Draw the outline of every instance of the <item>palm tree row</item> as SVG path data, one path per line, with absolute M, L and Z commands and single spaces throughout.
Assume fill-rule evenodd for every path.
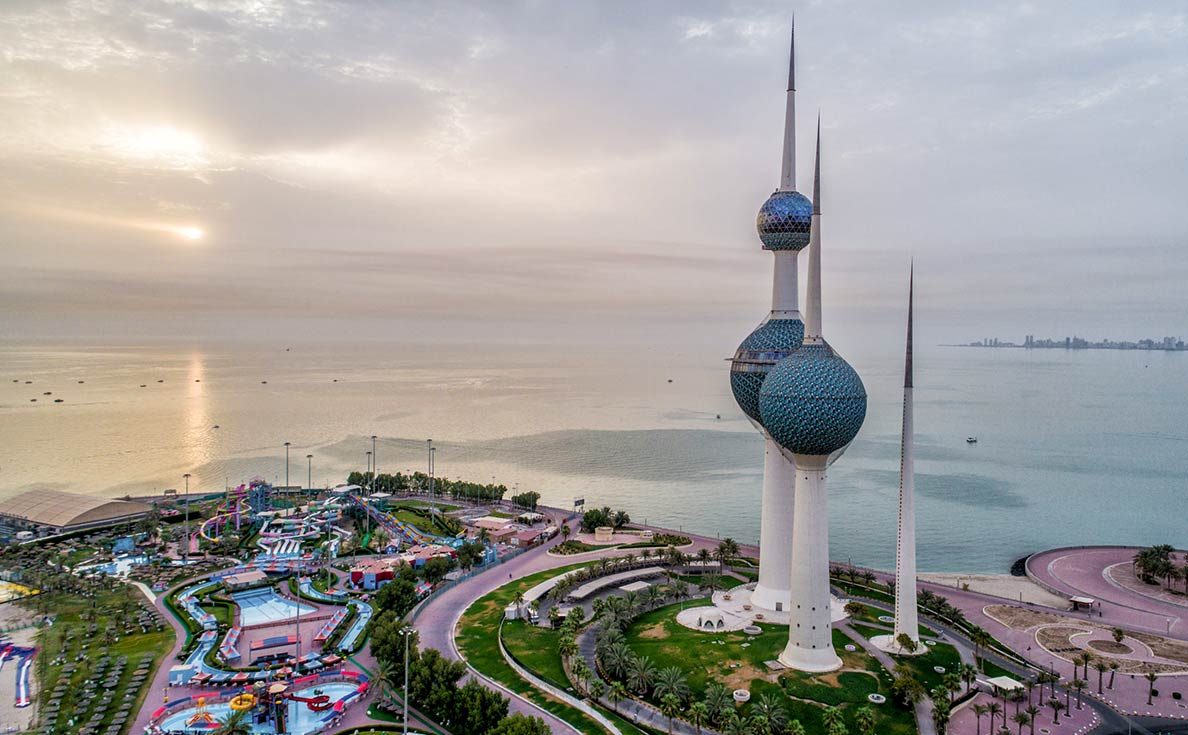
M 1177 564 L 1174 554 L 1175 549 L 1170 545 L 1162 544 L 1143 549 L 1137 552 L 1132 559 L 1132 565 L 1136 574 L 1143 580 L 1151 584 L 1156 584 L 1161 580 L 1165 587 L 1170 588 L 1174 582 L 1182 579 L 1185 583 L 1185 592 L 1188 593 L 1188 553 L 1182 557 L 1183 565 Z

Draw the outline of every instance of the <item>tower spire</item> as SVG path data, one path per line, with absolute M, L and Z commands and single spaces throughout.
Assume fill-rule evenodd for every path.
M 907 324 L 906 351 L 904 389 L 913 388 L 913 360 L 912 356 L 913 350 L 913 314 L 914 292 L 914 258 L 910 264 L 909 279 L 909 300 Z
M 786 104 L 786 111 L 780 191 L 794 191 L 796 187 L 796 146 L 795 123 L 795 28 L 793 19 L 789 59 L 789 73 Z
M 820 343 L 822 339 L 821 294 L 821 238 L 820 225 L 821 215 L 819 203 L 820 191 L 820 119 L 818 115 L 816 147 L 816 158 L 814 170 L 814 193 L 808 259 L 808 274 L 805 316 L 805 343 Z

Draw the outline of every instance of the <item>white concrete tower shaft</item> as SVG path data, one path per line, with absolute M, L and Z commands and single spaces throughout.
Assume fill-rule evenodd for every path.
M 784 611 L 789 609 L 791 595 L 788 585 L 790 570 L 790 537 L 792 522 L 795 469 L 793 462 L 783 453 L 775 441 L 765 435 L 765 454 L 761 512 L 759 577 L 750 601 L 753 605 L 767 610 Z M 798 285 L 798 250 L 775 250 L 774 256 L 772 308 L 768 319 L 783 319 L 800 320 Z M 795 157 L 795 30 L 793 21 L 790 52 L 780 191 L 794 191 L 796 186 Z
M 796 476 L 791 547 L 790 589 L 792 601 L 790 609 L 789 641 L 778 661 L 791 668 L 813 672 L 831 671 L 841 667 L 842 662 L 833 647 L 830 602 L 828 524 L 826 474 L 829 456 L 795 455 Z M 809 249 L 809 274 L 805 342 L 809 343 L 810 334 L 821 342 L 820 259 L 821 240 L 820 181 L 820 124 L 818 119 L 813 207 Z
M 913 349 L 914 265 L 909 280 L 909 304 L 907 324 L 902 434 L 901 441 L 901 461 L 896 571 L 895 615 L 894 634 L 897 639 L 902 634 L 907 634 L 914 643 L 919 644 L 916 590 L 917 579 L 916 568 L 916 541 L 914 499 Z

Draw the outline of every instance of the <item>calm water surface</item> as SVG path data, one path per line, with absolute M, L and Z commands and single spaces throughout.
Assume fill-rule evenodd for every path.
M 284 441 L 292 442 L 290 481 L 304 483 L 311 453 L 314 484 L 336 483 L 364 465 L 371 434 L 377 434 L 380 472 L 425 468 L 425 437 L 435 439 L 438 474 L 537 489 L 551 504 L 566 505 L 579 494 L 590 502 L 624 507 L 640 520 L 754 541 L 758 535 L 763 443 L 730 398 L 726 363 L 717 352 L 663 352 L 651 349 L 597 354 L 561 347 L 521 349 L 348 346 L 67 348 L 0 345 L 0 499 L 30 487 L 53 487 L 100 495 L 142 494 L 182 485 L 181 474 L 192 471 L 191 489 L 218 490 L 256 475 L 285 482 Z M 1183 503 L 1188 479 L 1188 354 L 987 350 L 923 347 L 916 364 L 919 567 L 929 571 L 1000 572 L 1022 554 L 1057 544 L 1188 542 Z M 831 556 L 883 567 L 893 566 L 902 364 L 899 354 L 847 354 L 864 378 L 872 401 L 864 431 L 830 473 Z

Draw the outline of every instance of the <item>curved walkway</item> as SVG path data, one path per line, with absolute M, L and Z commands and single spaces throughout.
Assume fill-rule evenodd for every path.
M 1101 623 L 1139 630 L 1188 640 L 1188 610 L 1182 605 L 1171 603 L 1126 587 L 1113 580 L 1107 572 L 1109 567 L 1119 564 L 1129 564 L 1139 547 L 1112 546 L 1056 549 L 1035 554 L 1026 561 L 1028 575 L 1041 585 L 1067 597 L 1079 595 L 1096 599 L 1100 605 L 1094 611 Z

